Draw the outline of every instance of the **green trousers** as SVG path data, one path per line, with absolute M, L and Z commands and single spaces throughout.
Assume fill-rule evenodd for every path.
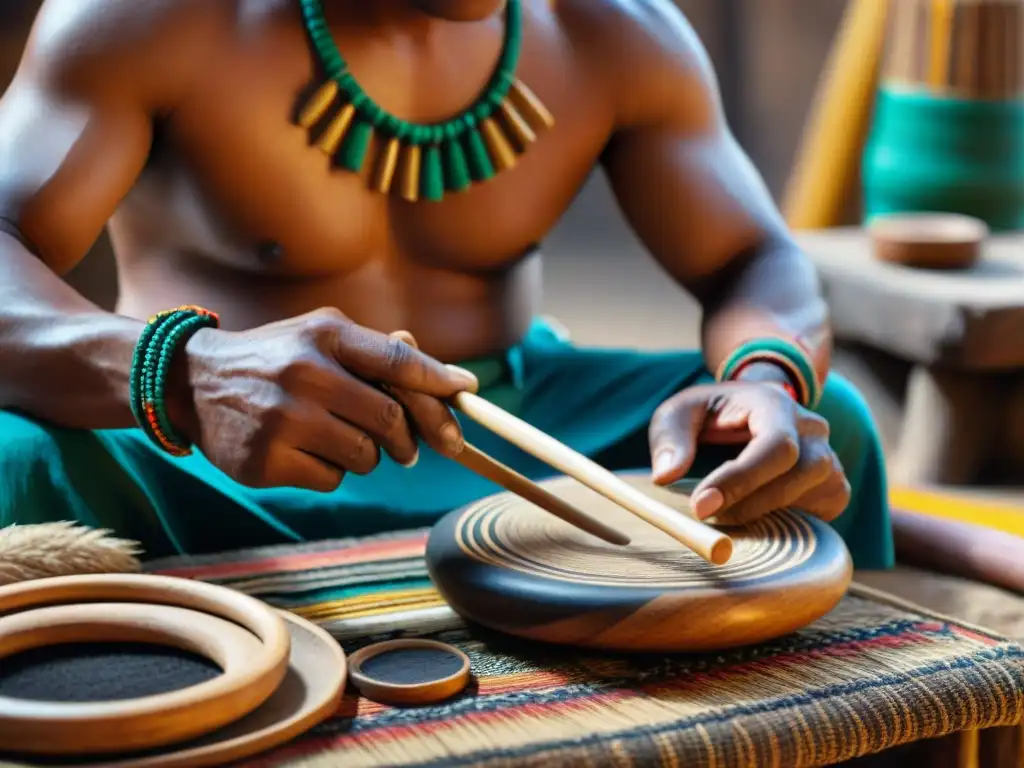
M 417 466 L 407 470 L 384 457 L 376 471 L 365 477 L 348 476 L 337 491 L 325 494 L 290 488 L 254 490 L 234 482 L 197 453 L 184 459 L 171 458 L 153 447 L 137 429 L 98 431 L 69 430 L 0 410 L 0 526 L 73 519 L 141 542 L 148 558 L 332 538 L 340 538 L 429 525 L 446 512 L 501 489 L 424 446 Z M 648 352 L 579 348 L 541 320 L 504 357 L 463 364 L 481 378 L 481 395 L 612 470 L 649 468 L 647 425 L 657 405 L 679 390 L 710 379 L 699 351 Z M 848 382 L 833 374 L 827 381 L 819 411 L 831 424 L 831 442 L 854 489 L 850 506 L 834 523 L 860 568 L 886 568 L 893 562 L 885 472 L 878 434 L 866 404 Z M 534 480 L 553 474 L 550 468 L 472 422 L 462 420 L 468 441 Z M 692 474 L 700 475 L 725 458 L 719 449 L 702 449 Z

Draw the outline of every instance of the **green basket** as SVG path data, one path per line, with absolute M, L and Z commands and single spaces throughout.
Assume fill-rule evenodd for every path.
M 1024 100 L 1000 101 L 975 101 L 882 87 L 878 96 L 872 132 L 864 152 L 862 179 L 866 219 L 883 214 L 909 212 L 948 212 L 973 216 L 986 222 L 993 231 L 1024 230 Z

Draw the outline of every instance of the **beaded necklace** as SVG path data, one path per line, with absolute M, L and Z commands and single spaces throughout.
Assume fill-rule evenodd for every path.
M 358 174 L 372 161 L 371 184 L 376 191 L 386 195 L 395 191 L 411 203 L 421 199 L 440 202 L 446 193 L 459 192 L 515 166 L 518 157 L 537 139 L 537 133 L 555 124 L 551 114 L 536 95 L 515 76 L 522 45 L 522 0 L 506 0 L 504 43 L 498 65 L 486 89 L 467 110 L 448 120 L 433 124 L 416 124 L 389 114 L 372 100 L 356 82 L 332 37 L 324 16 L 321 0 L 300 0 L 305 26 L 326 79 L 308 99 L 298 115 L 297 124 L 310 132 L 318 148 L 331 158 L 336 166 Z

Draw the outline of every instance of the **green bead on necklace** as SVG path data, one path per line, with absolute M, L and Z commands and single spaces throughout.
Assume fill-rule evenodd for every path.
M 536 140 L 538 133 L 555 124 L 551 114 L 536 95 L 515 76 L 522 46 L 522 0 L 506 0 L 504 43 L 498 65 L 486 89 L 468 109 L 448 120 L 433 124 L 417 124 L 395 117 L 376 104 L 357 83 L 331 36 L 324 14 L 321 0 L 300 0 L 305 26 L 326 79 L 303 105 L 296 123 L 311 133 L 319 149 L 332 158 L 337 166 L 359 174 L 372 162 L 372 188 L 383 194 L 396 193 L 411 202 L 422 200 L 439 201 L 448 193 L 460 192 L 516 165 L 518 155 Z

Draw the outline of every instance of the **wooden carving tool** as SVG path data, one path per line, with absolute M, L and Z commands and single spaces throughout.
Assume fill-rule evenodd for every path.
M 463 466 L 541 508 L 578 529 L 595 536 L 610 544 L 622 546 L 630 544 L 630 537 L 577 508 L 470 444 L 466 443 L 455 460 Z M 406 331 L 398 331 L 390 334 L 417 349 L 415 338 Z
M 709 562 L 718 565 L 728 562 L 732 555 L 733 543 L 729 537 L 716 529 L 660 503 L 591 460 L 479 396 L 463 391 L 453 398 L 453 403 L 458 410 L 523 450 L 609 499 L 646 522 L 658 528 L 689 548 Z
M 514 470 L 499 462 L 474 446 L 467 443 L 456 459 L 460 464 L 552 514 L 573 526 L 597 537 L 609 543 L 622 546 L 630 543 L 630 538 L 625 534 L 609 526 L 558 497 Z
M 461 392 L 452 399 L 453 405 L 463 413 L 523 450 L 609 499 L 646 522 L 658 528 L 689 548 L 709 562 L 718 565 L 726 563 L 732 557 L 733 543 L 729 537 L 713 528 L 652 499 L 604 468 L 511 414 L 472 393 Z M 558 499 L 544 489 L 478 450 L 468 446 L 469 453 L 459 460 L 465 465 L 577 527 L 609 540 L 597 530 L 628 540 L 625 534 L 610 531 L 603 523 Z M 415 339 L 408 332 L 401 331 L 391 334 L 415 347 Z M 592 529 L 583 528 L 581 521 Z

